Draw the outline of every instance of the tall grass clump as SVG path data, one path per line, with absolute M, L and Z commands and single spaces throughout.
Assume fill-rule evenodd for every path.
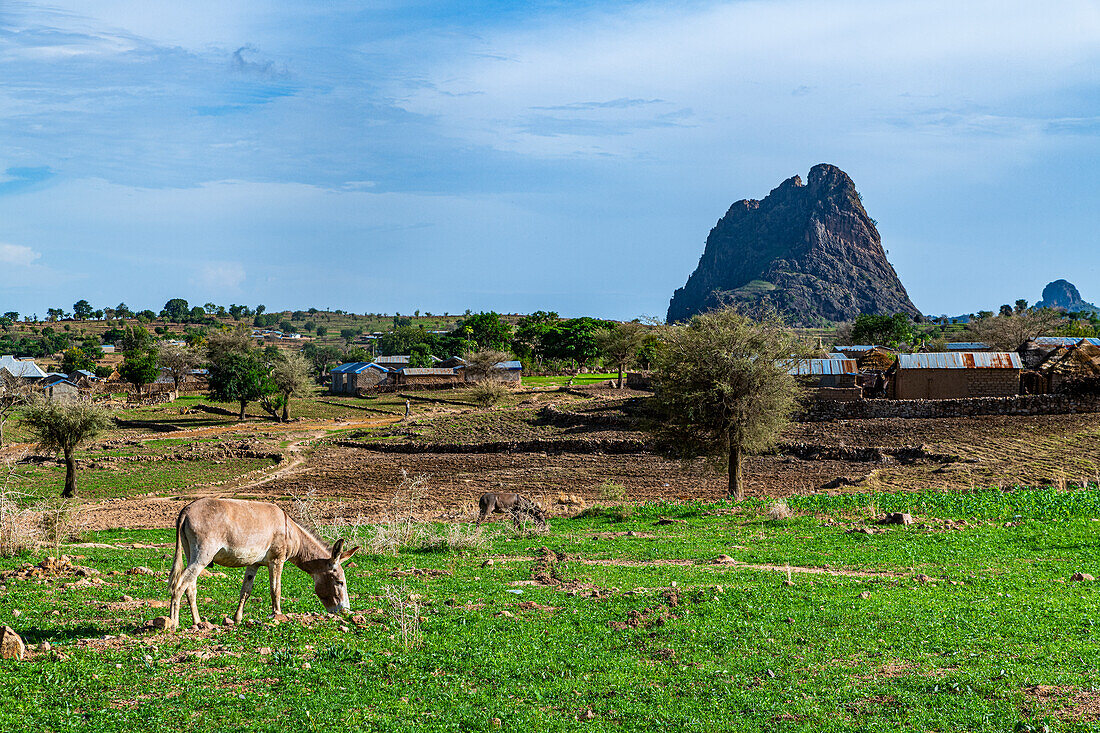
M 7 557 L 31 551 L 37 544 L 41 537 L 40 517 L 37 511 L 20 503 L 20 499 L 26 499 L 26 495 L 15 490 L 12 485 L 17 477 L 16 470 L 18 461 L 11 461 L 4 466 L 0 475 L 0 557 Z

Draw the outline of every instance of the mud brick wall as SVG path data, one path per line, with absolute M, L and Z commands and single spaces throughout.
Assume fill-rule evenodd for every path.
M 984 397 L 953 399 L 936 399 L 890 400 L 884 399 L 849 401 L 818 401 L 805 404 L 796 416 L 796 420 L 808 422 L 854 419 L 899 418 L 944 418 L 989 415 L 1035 415 L 1085 413 L 1100 412 L 1100 398 L 1059 395 L 1016 395 L 1007 397 Z

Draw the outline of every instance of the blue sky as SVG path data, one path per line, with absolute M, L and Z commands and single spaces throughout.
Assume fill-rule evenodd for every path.
M 0 8 L 0 307 L 31 314 L 86 298 L 94 304 L 160 307 L 170 297 L 281 308 L 329 307 L 364 312 L 546 309 L 616 318 L 664 314 L 670 296 L 694 268 L 709 229 L 735 199 L 762 197 L 784 179 L 823 161 L 850 173 L 914 302 L 927 313 L 970 312 L 1023 298 L 1038 300 L 1044 283 L 1062 276 L 1077 284 L 1086 300 L 1100 301 L 1100 6 L 1094 0 L 1027 2 L 746 0 L 741 2 L 251 2 L 157 0 L 35 3 L 6 0 Z

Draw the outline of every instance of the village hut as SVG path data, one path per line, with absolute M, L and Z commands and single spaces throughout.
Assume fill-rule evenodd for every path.
M 946 352 L 934 353 L 901 354 L 893 371 L 892 396 L 897 399 L 943 399 L 977 397 L 1002 397 L 1016 395 L 1020 390 L 1020 373 L 1023 365 L 1019 355 L 1013 352 Z
M 796 377 L 807 391 L 809 398 L 823 400 L 851 401 L 861 399 L 863 395 L 860 384 L 858 363 L 853 359 L 811 359 L 796 360 L 789 366 L 788 373 Z

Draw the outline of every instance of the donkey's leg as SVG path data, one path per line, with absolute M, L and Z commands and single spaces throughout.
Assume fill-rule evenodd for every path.
M 243 611 L 247 600 L 250 596 L 253 588 L 254 580 L 260 567 L 260 564 L 248 566 L 245 573 L 240 595 L 239 604 L 233 618 L 238 623 L 243 619 Z
M 187 585 L 186 592 L 193 621 L 193 624 L 197 626 L 201 622 L 201 618 L 198 607 L 197 600 L 197 572 L 195 578 Z
M 270 588 L 273 614 L 281 614 L 281 578 L 283 567 L 283 560 L 274 560 L 269 564 Z
M 191 575 L 189 575 L 196 555 L 192 552 L 194 545 L 186 528 L 181 528 L 181 534 L 180 539 L 183 556 L 182 560 L 185 565 L 172 580 L 169 610 L 169 628 L 176 628 L 179 624 L 179 617 L 182 598 L 189 588 Z M 195 577 L 201 571 L 201 567 L 195 571 Z

